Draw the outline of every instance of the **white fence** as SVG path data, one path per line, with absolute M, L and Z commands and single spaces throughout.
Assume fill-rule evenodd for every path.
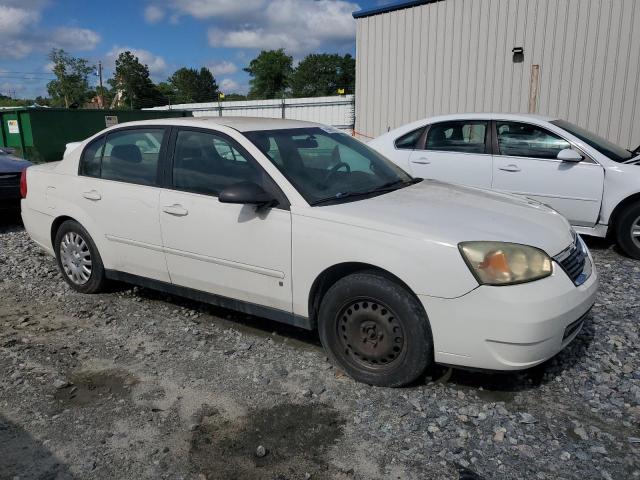
M 354 123 L 354 95 L 349 95 L 338 96 L 301 98 L 294 98 L 263 100 L 229 101 L 183 104 L 150 108 L 144 110 L 167 110 L 171 109 L 192 111 L 194 116 L 238 116 L 293 119 L 321 123 L 352 132 Z

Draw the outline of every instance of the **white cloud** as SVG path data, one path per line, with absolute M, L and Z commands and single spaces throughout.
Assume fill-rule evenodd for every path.
M 265 0 L 173 0 L 171 3 L 174 9 L 180 14 L 190 15 L 198 19 L 204 19 L 218 17 L 227 17 L 242 16 L 252 12 L 259 12 L 263 11 L 265 4 Z
M 51 44 L 50 45 L 73 50 L 83 50 L 81 51 L 93 50 L 99 43 L 101 39 L 97 33 L 91 30 L 82 28 L 77 28 L 61 27 L 53 30 Z
M 100 36 L 92 30 L 81 28 L 61 27 L 52 29 L 41 26 L 42 11 L 47 4 L 46 0 L 2 0 L 0 11 L 0 58 L 10 58 L 21 59 L 36 51 L 44 52 L 54 47 L 67 49 L 72 51 L 77 50 L 93 50 L 100 41 Z
M 208 66 L 208 69 L 215 75 L 227 75 L 235 73 L 238 71 L 238 67 L 232 62 L 228 61 L 222 61 Z
M 164 10 L 159 7 L 155 5 L 150 5 L 145 8 L 144 13 L 144 17 L 146 22 L 152 24 L 156 23 L 160 21 L 164 18 L 165 14 Z
M 157 8 L 170 11 L 169 18 L 176 23 L 181 16 L 189 16 L 208 24 L 208 37 L 210 46 L 244 49 L 272 49 L 283 48 L 292 54 L 297 56 L 320 50 L 327 51 L 335 51 L 354 41 L 355 35 L 355 21 L 352 17 L 352 12 L 360 9 L 358 3 L 346 0 L 152 0 Z
M 234 80 L 230 78 L 226 78 L 221 81 L 220 86 L 220 90 L 225 93 L 237 93 L 240 89 L 241 88 L 239 83 Z
M 140 62 L 148 66 L 150 74 L 158 76 L 166 74 L 167 68 L 167 64 L 163 57 L 154 54 L 148 50 L 126 47 L 114 46 L 107 54 L 106 56 L 115 70 L 115 61 L 121 52 L 130 51 L 133 55 L 137 57 Z
M 36 11 L 31 11 L 21 8 L 9 6 L 0 6 L 0 33 L 3 37 L 13 35 L 20 33 L 30 25 L 39 21 L 40 19 L 40 13 Z

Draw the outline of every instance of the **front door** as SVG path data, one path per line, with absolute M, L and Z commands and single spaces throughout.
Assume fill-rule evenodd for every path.
M 539 126 L 518 122 L 496 121 L 498 154 L 494 158 L 493 189 L 500 191 L 527 196 L 550 206 L 566 217 L 575 226 L 594 226 L 598 221 L 603 191 L 604 171 L 601 166 L 587 157 L 581 162 L 564 162 L 556 158 L 560 151 L 572 147 L 568 141 Z
M 266 191 L 277 189 L 262 167 L 236 142 L 226 135 L 208 130 L 181 129 L 176 132 L 173 148 L 170 187 L 162 190 L 160 196 L 160 219 L 167 264 L 172 283 L 230 298 L 290 312 L 292 307 L 291 266 L 291 215 L 286 205 L 258 211 L 255 206 L 221 203 L 217 200 L 219 192 L 227 186 L 243 181 L 250 181 L 260 184 Z
M 438 123 L 429 126 L 423 145 L 412 151 L 410 157 L 409 165 L 412 176 L 491 189 L 492 165 L 492 157 L 488 146 L 489 132 L 489 122 L 484 120 L 463 120 Z

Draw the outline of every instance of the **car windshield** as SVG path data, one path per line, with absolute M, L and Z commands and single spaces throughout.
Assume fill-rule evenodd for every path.
M 564 120 L 556 120 L 551 122 L 553 124 L 567 131 L 576 137 L 580 139 L 598 151 L 612 160 L 620 163 L 631 159 L 636 156 L 636 154 L 609 141 L 597 135 L 571 123 Z
M 341 131 L 330 127 L 313 127 L 245 132 L 246 137 L 258 147 L 285 176 L 311 205 L 328 204 L 356 200 L 398 189 L 416 182 L 405 172 L 381 155 L 357 140 Z

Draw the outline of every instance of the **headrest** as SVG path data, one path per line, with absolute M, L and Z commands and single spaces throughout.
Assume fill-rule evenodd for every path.
M 270 147 L 270 138 L 267 136 L 257 136 L 254 140 L 254 142 L 259 149 L 265 154 L 269 151 Z
M 112 148 L 111 154 L 111 158 L 124 162 L 131 163 L 142 163 L 142 155 L 140 149 L 136 145 L 130 144 L 125 144 L 123 145 L 117 145 Z

